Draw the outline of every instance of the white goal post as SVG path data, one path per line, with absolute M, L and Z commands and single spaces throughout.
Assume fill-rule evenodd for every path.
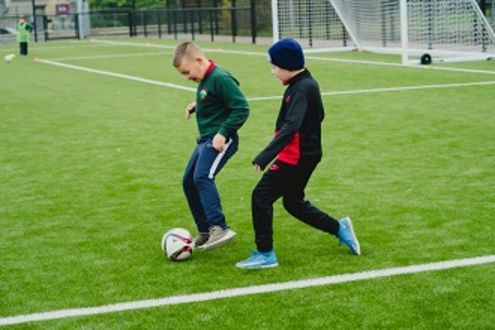
M 431 62 L 465 61 L 495 58 L 495 33 L 480 9 L 475 0 L 272 0 L 273 34 L 275 40 L 290 37 L 298 40 L 306 47 L 314 50 L 351 48 L 382 53 L 401 54 L 403 64 L 427 64 Z
M 0 0 L 0 14 L 6 14 L 9 10 L 11 4 L 11 0 Z

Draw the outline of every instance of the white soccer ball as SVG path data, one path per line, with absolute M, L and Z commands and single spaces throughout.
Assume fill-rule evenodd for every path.
M 4 61 L 7 63 L 9 63 L 13 61 L 15 57 L 15 55 L 13 54 L 7 54 L 6 56 L 5 54 Z
M 184 260 L 188 258 L 192 255 L 193 249 L 193 239 L 190 233 L 186 229 L 180 228 L 173 228 L 166 232 L 163 236 L 161 245 L 162 251 L 164 251 L 168 258 L 174 261 Z

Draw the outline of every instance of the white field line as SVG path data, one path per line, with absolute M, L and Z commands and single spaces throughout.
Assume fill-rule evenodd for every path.
M 91 41 L 97 43 L 109 44 L 119 46 L 124 46 L 145 47 L 156 48 L 167 49 L 171 49 L 175 50 L 176 46 L 161 45 L 157 44 L 145 43 L 121 42 L 117 41 L 97 40 L 95 39 Z M 232 50 L 228 50 L 221 48 L 201 48 L 205 52 L 215 52 L 220 53 L 240 55 L 259 56 L 267 57 L 266 53 L 258 52 L 240 51 Z
M 402 68 L 407 68 L 423 70 L 435 70 L 455 72 L 482 74 L 495 75 L 495 71 L 474 69 L 460 68 L 451 67 L 443 66 L 436 66 L 414 65 L 410 65 L 406 66 L 398 63 L 383 62 L 360 60 L 343 59 L 333 58 L 315 57 L 311 57 L 305 56 L 306 59 L 322 61 L 326 61 L 346 63 L 366 64 L 370 65 L 387 66 Z
M 322 92 L 321 96 L 327 96 L 350 95 L 357 94 L 378 93 L 389 92 L 405 91 L 414 90 L 433 89 L 446 88 L 455 88 L 476 86 L 493 85 L 495 84 L 495 81 L 479 81 L 481 82 L 457 83 L 448 84 L 428 85 L 410 86 L 394 87 L 378 88 L 372 89 L 350 90 L 339 91 L 329 92 Z M 267 96 L 265 97 L 252 97 L 247 100 L 252 101 L 277 100 L 281 99 L 281 96 Z
M 137 57 L 146 56 L 167 55 L 171 55 L 171 53 L 159 52 L 148 52 L 144 53 L 140 53 L 120 54 L 96 55 L 88 56 L 84 56 L 66 57 L 50 58 L 46 60 L 56 61 L 60 61 L 83 60 L 94 60 L 105 59 L 118 58 Z
M 329 58 L 310 56 L 306 56 L 306 59 L 320 61 L 328 61 L 344 63 L 360 64 L 369 65 L 388 66 L 401 68 L 405 68 L 427 70 L 437 70 L 457 72 L 471 73 L 495 75 L 495 71 L 472 69 L 435 66 L 412 66 L 414 65 L 406 66 L 399 63 L 381 62 L 376 61 L 356 60 L 349 59 Z M 148 47 L 170 49 L 175 49 L 175 46 L 162 45 L 147 43 L 143 43 L 125 42 L 102 40 L 93 39 L 92 42 L 106 44 L 121 46 Z M 238 55 L 259 56 L 267 58 L 267 54 L 263 52 L 239 51 L 231 50 L 227 50 L 219 48 L 215 49 L 209 48 L 203 48 L 203 51 L 208 52 L 213 52 Z
M 29 50 L 43 51 L 48 50 L 61 50 L 65 49 L 84 48 L 109 48 L 113 46 L 114 45 L 102 44 L 89 44 L 84 42 L 78 41 L 71 41 L 72 44 L 68 46 L 69 45 L 49 45 L 45 46 L 45 45 L 42 46 L 38 44 L 38 46 L 34 45 L 29 47 Z
M 130 42 L 116 41 L 106 40 L 94 39 L 90 39 L 90 43 L 95 43 L 111 45 L 118 46 L 124 46 L 145 47 L 155 48 L 168 49 L 172 49 L 172 50 L 176 48 L 176 46 L 161 45 L 157 44 L 145 43 Z
M 483 70 L 474 69 L 460 68 L 449 67 L 437 66 L 433 66 L 429 68 L 435 70 L 446 71 L 456 72 L 473 73 L 486 74 L 495 75 L 495 71 Z M 428 67 L 424 67 L 427 68 L 428 68 Z
M 142 300 L 111 304 L 100 306 L 59 310 L 6 317 L 0 318 L 0 325 L 10 325 L 72 317 L 95 315 L 134 310 L 173 305 L 199 302 L 243 296 L 299 289 L 380 278 L 433 271 L 487 264 L 495 262 L 495 254 L 485 256 L 437 262 L 400 267 L 390 268 L 353 273 L 310 279 L 244 287 L 192 294 L 172 296 L 156 299 Z
M 42 51 L 48 51 L 58 49 L 56 50 L 64 49 L 85 48 L 89 47 L 96 48 L 108 48 L 114 46 L 110 44 L 106 45 L 107 44 L 88 44 L 87 42 L 81 41 L 71 41 L 72 45 L 68 46 L 53 46 L 55 45 L 42 46 L 30 45 L 28 50 L 32 51 L 36 50 L 37 52 Z M 0 53 L 18 52 L 18 48 L 14 47 L 10 49 L 0 49 Z
M 491 85 L 495 84 L 495 81 L 479 81 L 481 82 L 458 83 L 446 84 L 428 85 L 393 87 L 371 89 L 353 90 L 329 92 L 322 92 L 321 96 L 328 96 L 347 95 L 373 93 L 391 92 L 402 91 L 427 89 L 450 88 L 454 88 L 476 86 Z M 171 88 L 193 92 L 197 91 L 195 88 L 154 80 L 123 74 L 89 68 L 81 66 L 56 62 L 57 61 L 39 59 L 38 62 L 46 64 L 93 73 L 130 80 Z M 279 100 L 282 96 L 265 96 L 263 97 L 249 97 L 248 101 L 253 102 L 271 100 Z
M 37 62 L 42 63 L 81 71 L 103 75 L 107 76 L 120 78 L 144 83 L 166 87 L 176 89 L 182 90 L 190 92 L 195 92 L 196 90 L 195 88 L 179 85 L 172 83 L 164 82 L 142 78 L 137 77 L 124 74 L 117 73 L 84 67 L 75 65 L 62 63 L 54 61 L 48 60 L 38 59 Z

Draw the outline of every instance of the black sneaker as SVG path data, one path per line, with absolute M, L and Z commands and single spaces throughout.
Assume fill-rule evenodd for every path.
M 205 233 L 198 233 L 194 240 L 194 248 L 200 247 L 204 245 L 209 239 L 210 238 L 210 234 L 207 232 Z

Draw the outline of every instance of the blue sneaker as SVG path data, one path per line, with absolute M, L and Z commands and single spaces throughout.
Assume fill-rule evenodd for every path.
M 250 258 L 240 262 L 236 263 L 236 268 L 246 269 L 250 269 L 269 268 L 278 266 L 278 261 L 276 256 L 273 250 L 269 252 L 263 252 L 253 251 Z
M 349 217 L 343 217 L 339 222 L 339 229 L 337 235 L 340 242 L 348 246 L 351 252 L 356 255 L 360 255 L 361 253 L 360 249 L 360 245 L 354 232 L 351 220 Z

